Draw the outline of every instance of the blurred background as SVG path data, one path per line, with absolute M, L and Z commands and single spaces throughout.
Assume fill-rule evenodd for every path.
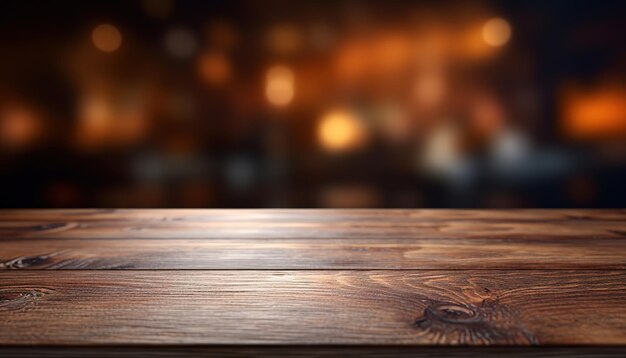
M 550 207 L 625 207 L 626 198 L 626 1 L 382 1 L 182 0 L 66 1 L 2 0 L 0 8 L 0 206 L 5 207 L 451 207 L 481 208 Z

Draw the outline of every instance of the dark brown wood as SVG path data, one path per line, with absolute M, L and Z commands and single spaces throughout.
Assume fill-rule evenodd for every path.
M 61 239 L 51 238 L 32 240 L 0 240 L 0 269 L 225 269 L 581 269 L 626 269 L 626 238 L 581 238 L 541 239 L 537 237 L 523 238 L 501 238 L 399 239 L 392 237 L 377 239 L 349 237 L 343 239 L 205 239 Z
M 402 356 L 548 356 L 565 355 L 619 357 L 626 352 L 626 210 L 521 210 L 489 211 L 471 210 L 113 210 L 85 209 L 77 210 L 0 210 L 0 356 L 103 356 L 115 354 L 119 356 L 364 356 L 379 357 Z M 467 344 L 471 349 L 449 346 Z M 489 349 L 484 345 L 505 345 Z
M 148 357 L 153 358 L 202 358 L 213 357 L 236 358 L 284 358 L 288 357 L 303 358 L 358 358 L 362 357 L 375 358 L 444 358 L 448 357 L 471 358 L 559 358 L 563 357 L 574 358 L 623 358 L 626 354 L 626 347 L 616 346 L 603 347 L 593 346 L 503 347 L 474 347 L 458 346 L 436 347 L 420 346 L 271 346 L 266 345 L 258 346 L 179 346 L 126 346 L 122 347 L 100 346 L 75 347 L 71 350 L 56 346 L 39 347 L 35 346 L 0 347 L 0 357 L 39 358 L 43 357 L 60 358 L 81 358 L 85 357 L 106 358 Z
M 211 221 L 224 223 L 234 221 L 288 222 L 295 223 L 315 221 L 337 222 L 355 219 L 359 221 L 382 221 L 387 223 L 407 220 L 431 222 L 442 221 L 476 221 L 491 222 L 495 221 L 508 222 L 587 221 L 626 221 L 626 209 L 531 209 L 485 210 L 427 209 L 265 209 L 97 209 L 2 209 L 0 213 L 1 221 L 7 222 L 32 221 L 41 221 L 46 222 L 83 220 L 96 221 L 122 220 L 167 221 Z
M 0 273 L 0 314 L 3 318 L 3 328 L 0 332 L 0 344 L 53 344 L 57 345 L 122 344 L 389 344 L 468 344 L 473 345 L 620 344 L 626 341 L 626 272 L 620 271 L 430 271 L 239 271 L 21 271 Z
M 49 211 L 33 210 L 18 211 L 0 211 L 0 238 L 9 239 L 59 238 L 68 239 L 103 238 L 116 239 L 144 238 L 228 239 L 234 238 L 253 239 L 284 238 L 294 239 L 309 238 L 369 238 L 374 239 L 401 238 L 447 239 L 452 238 L 528 238 L 543 239 L 582 238 L 593 239 L 626 237 L 626 213 L 621 210 L 608 210 L 596 212 L 591 210 L 551 211 L 513 210 L 507 211 L 393 210 L 190 210 L 53 210 Z
M 621 210 L 565 210 L 561 211 L 521 210 L 501 211 L 397 210 L 141 210 L 20 210 L 16 211 L 0 211 L 0 269 L 452 269 L 626 269 L 626 214 Z

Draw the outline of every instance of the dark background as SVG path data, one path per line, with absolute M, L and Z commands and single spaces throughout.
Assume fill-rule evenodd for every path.
M 604 207 L 623 207 L 626 199 L 626 1 L 148 1 L 5 1 L 0 2 L 0 205 L 4 207 Z

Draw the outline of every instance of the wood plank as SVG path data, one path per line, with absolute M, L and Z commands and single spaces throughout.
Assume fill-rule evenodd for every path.
M 612 238 L 626 238 L 626 216 L 622 210 L 595 211 L 591 210 L 567 211 L 480 211 L 394 210 L 390 211 L 372 210 L 296 210 L 292 211 L 276 210 L 117 210 L 109 212 L 70 210 L 41 211 L 31 210 L 20 211 L 6 210 L 0 212 L 0 240 L 7 239 L 57 238 L 70 239 L 97 238 L 120 239 L 175 239 L 224 239 L 233 238 L 252 239 L 287 238 L 291 239 L 338 238 L 406 239 L 491 238 L 521 238 L 542 239 L 581 238 L 595 239 Z
M 318 221 L 323 220 L 333 222 L 354 219 L 373 221 L 402 221 L 407 219 L 421 221 L 475 221 L 488 222 L 499 221 L 522 222 L 571 221 L 626 221 L 626 209 L 500 209 L 496 210 L 420 209 L 0 209 L 0 221 L 31 221 L 35 218 L 41 221 L 51 222 L 58 221 L 113 221 L 118 220 L 205 221 L 210 220 L 223 222 L 234 221 Z
M 626 347 L 614 346 L 600 347 L 596 346 L 516 347 L 455 347 L 398 346 L 257 346 L 242 345 L 238 346 L 124 346 L 120 347 L 100 346 L 59 347 L 55 346 L 43 347 L 30 346 L 12 347 L 0 347 L 0 357 L 39 358 L 43 357 L 64 358 L 83 357 L 104 358 L 146 357 L 157 358 L 205 358 L 209 357 L 270 358 L 278 357 L 313 358 L 333 358 L 340 357 L 349 358 L 358 357 L 381 358 L 442 358 L 449 357 L 470 358 L 499 358 L 503 357 L 516 358 L 554 358 L 558 357 L 581 358 L 623 358 L 626 354 Z
M 392 237 L 384 240 L 362 238 L 330 239 L 206 239 L 200 240 L 178 239 L 171 240 L 135 239 L 119 240 L 103 239 L 77 239 L 2 240 L 0 253 L 0 269 L 201 269 L 480 269 L 626 269 L 626 238 L 563 238 L 556 240 L 517 238 L 507 238 L 397 239 Z
M 464 344 L 570 345 L 623 344 L 626 340 L 626 271 L 558 271 L 553 270 L 507 271 L 64 271 L 30 271 L 0 272 L 0 344 L 76 345 L 179 344 L 277 344 L 288 345 L 333 344 L 345 345 Z

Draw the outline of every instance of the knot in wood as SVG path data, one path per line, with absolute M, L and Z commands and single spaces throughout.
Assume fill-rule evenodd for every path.
M 51 293 L 55 290 L 41 287 L 37 288 L 25 287 L 9 287 L 7 288 L 0 288 L 0 311 L 12 311 L 24 309 L 35 302 L 42 297 Z
M 0 268 L 11 269 L 20 269 L 39 266 L 45 264 L 49 261 L 50 257 L 46 255 L 36 255 L 38 256 L 19 257 L 5 262 L 0 264 Z
M 422 315 L 415 320 L 413 326 L 424 334 L 429 336 L 437 343 L 470 344 L 536 344 L 536 338 L 526 330 L 518 320 L 516 315 L 506 307 L 492 301 L 484 300 L 481 305 L 462 304 L 446 302 L 433 302 L 425 308 Z

